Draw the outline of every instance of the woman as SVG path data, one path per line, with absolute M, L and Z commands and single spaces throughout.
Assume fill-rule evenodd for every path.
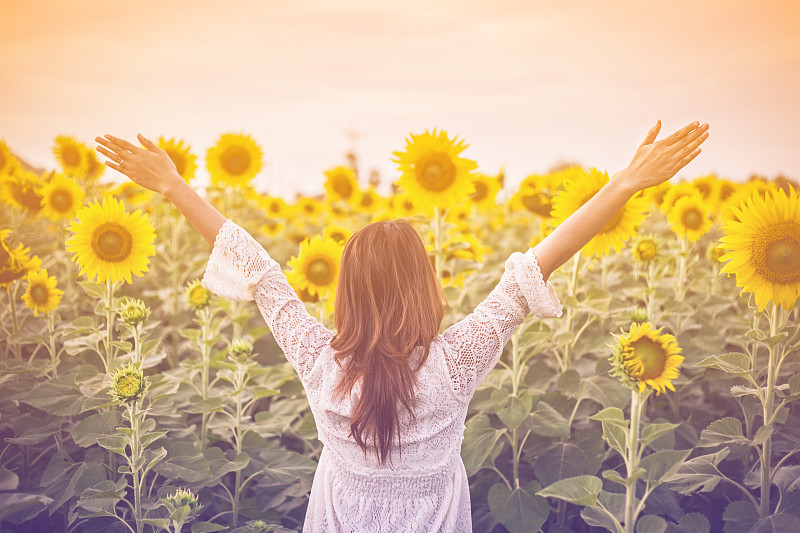
M 709 125 L 693 122 L 657 143 L 659 120 L 639 147 L 629 165 L 533 249 L 511 254 L 499 283 L 471 314 L 438 335 L 446 301 L 418 232 L 405 221 L 380 221 L 364 227 L 353 235 L 343 251 L 336 297 L 334 334 L 311 316 L 288 283 L 279 266 L 248 232 L 218 212 L 181 178 L 167 153 L 139 134 L 143 149 L 110 135 L 96 139 L 108 165 L 144 187 L 167 196 L 213 247 L 203 278 L 203 286 L 218 295 L 237 300 L 255 300 L 275 338 L 302 381 L 324 446 L 313 482 L 303 531 L 422 531 L 463 532 L 472 530 L 468 479 L 460 453 L 468 404 L 478 386 L 498 361 L 506 343 L 530 311 L 540 317 L 561 317 L 561 304 L 548 280 L 550 274 L 585 245 L 637 191 L 666 181 L 698 155 Z

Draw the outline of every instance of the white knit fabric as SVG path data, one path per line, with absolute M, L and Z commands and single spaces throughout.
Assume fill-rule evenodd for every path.
M 402 456 L 394 446 L 391 463 L 381 466 L 371 448 L 366 455 L 350 436 L 350 418 L 360 394 L 360 383 L 355 386 L 349 398 L 334 403 L 331 396 L 343 373 L 333 361 L 334 351 L 329 345 L 334 334 L 311 316 L 286 279 L 279 265 L 248 232 L 228 218 L 218 233 L 203 277 L 202 286 L 217 295 L 236 300 L 255 300 L 272 333 L 304 385 L 323 449 L 313 481 L 303 532 L 471 532 L 472 526 L 468 479 L 460 453 L 468 405 L 477 387 L 499 360 L 505 344 L 530 311 L 540 317 L 561 317 L 562 307 L 549 281 L 545 283 L 533 251 L 511 253 L 499 283 L 471 314 L 447 329 L 432 342 L 427 362 L 417 370 L 418 384 L 414 421 L 403 407 L 399 409 Z M 419 346 L 412 354 L 412 369 L 417 367 L 422 350 Z

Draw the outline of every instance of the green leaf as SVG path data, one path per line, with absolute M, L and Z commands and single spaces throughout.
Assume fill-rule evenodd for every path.
M 744 437 L 741 421 L 732 417 L 726 417 L 712 422 L 706 429 L 701 432 L 701 437 L 697 447 L 706 447 L 715 446 L 723 444 L 750 444 L 750 441 Z
M 774 429 L 770 426 L 761 426 L 756 432 L 750 444 L 754 446 L 760 446 L 765 443 L 768 438 L 773 434 Z
M 629 425 L 627 420 L 625 418 L 622 410 L 615 407 L 610 407 L 602 410 L 595 414 L 588 417 L 589 419 L 615 425 L 627 430 Z
M 154 469 L 157 473 L 169 479 L 180 479 L 189 482 L 199 482 L 207 479 L 211 477 L 211 473 L 208 462 L 203 455 L 192 443 L 184 442 L 176 442 L 171 445 L 167 451 L 167 458 L 156 465 Z
M 769 349 L 773 349 L 782 342 L 788 337 L 788 333 L 784 331 L 774 336 L 768 337 L 763 339 L 759 339 L 760 342 L 766 345 Z
M 570 434 L 570 428 L 567 420 L 557 411 L 547 403 L 540 400 L 536 405 L 536 409 L 532 416 L 532 431 L 537 434 L 549 437 L 554 437 L 569 438 Z
M 548 518 L 550 510 L 546 498 L 534 495 L 539 483 L 532 481 L 526 489 L 518 488 L 513 490 L 509 489 L 505 483 L 498 483 L 492 486 L 488 494 L 488 504 L 494 516 L 507 528 L 510 533 L 527 533 L 539 530 Z
M 636 521 L 635 533 L 665 533 L 667 529 L 667 524 L 665 520 L 659 516 L 655 515 L 644 515 Z
M 75 494 L 76 486 L 88 467 L 85 462 L 75 463 L 65 450 L 60 450 L 51 457 L 42 475 L 40 484 L 44 489 L 44 494 L 53 499 L 49 506 L 50 514 L 52 514 Z
M 731 502 L 726 508 L 722 516 L 725 523 L 724 529 L 725 533 L 749 533 L 753 530 L 755 525 L 760 520 L 759 512 L 751 502 L 744 500 Z
M 699 513 L 689 513 L 681 517 L 677 524 L 668 524 L 667 533 L 710 533 L 711 527 L 709 520 L 703 515 Z
M 194 328 L 188 328 L 179 330 L 179 334 L 184 338 L 195 342 L 199 341 L 201 334 L 201 330 Z
M 800 395 L 800 373 L 796 373 L 790 378 L 788 383 L 790 388 L 790 395 Z
M 101 300 L 105 300 L 107 293 L 107 288 L 105 284 L 87 281 L 79 281 L 78 283 L 90 298 Z
M 609 481 L 620 484 L 626 486 L 627 484 L 625 479 L 615 470 L 604 470 L 601 474 L 603 478 L 607 479 Z
M 522 389 L 516 396 L 506 389 L 500 388 L 492 392 L 491 399 L 495 412 L 509 430 L 515 429 L 530 415 L 531 411 L 533 398 L 529 391 Z
M 695 457 L 684 463 L 675 474 L 663 480 L 675 491 L 685 495 L 690 495 L 695 492 L 711 492 L 723 478 L 717 468 L 719 464 L 730 452 L 729 448 L 725 447 L 715 453 Z
M 537 479 L 544 484 L 549 485 L 561 480 L 578 476 L 594 474 L 584 451 L 577 444 L 557 442 L 553 444 L 538 456 L 533 466 Z
M 746 354 L 737 352 L 730 352 L 719 355 L 713 355 L 696 364 L 695 366 L 713 368 L 724 371 L 724 372 L 742 377 L 750 375 L 751 363 L 750 358 Z
M 467 471 L 471 471 L 481 468 L 487 458 L 489 458 L 498 441 L 506 430 L 499 430 L 491 427 L 489 418 L 485 413 L 481 413 L 471 418 L 467 423 L 462 444 L 461 455 Z
M 677 472 L 690 454 L 692 450 L 664 450 L 656 452 L 645 457 L 640 462 L 640 467 L 647 471 L 647 475 L 646 479 L 652 486 L 658 484 L 664 479 L 669 478 Z
M 121 435 L 110 435 L 112 436 L 97 437 L 97 444 L 101 447 L 112 451 L 121 455 L 125 455 L 125 451 L 128 444 L 127 438 Z
M 99 438 L 114 436 L 116 432 L 115 428 L 123 422 L 121 414 L 116 410 L 110 410 L 94 414 L 78 422 L 70 432 L 74 443 L 81 447 L 86 448 L 97 443 Z
M 617 380 L 608 376 L 600 375 L 593 375 L 581 381 L 578 397 L 586 399 L 590 399 L 599 403 L 604 407 L 615 407 L 620 409 L 626 406 L 630 400 L 630 391 L 626 388 L 621 386 Z
M 0 466 L 0 491 L 14 491 L 18 489 L 19 479 L 18 475 L 12 472 L 4 467 Z
M 559 481 L 537 492 L 536 494 L 543 497 L 552 497 L 564 500 L 573 504 L 593 507 L 597 505 L 597 497 L 602 488 L 602 482 L 599 477 L 591 476 L 579 476 Z
M 213 412 L 222 410 L 222 399 L 218 397 L 210 398 L 196 402 L 185 407 L 184 410 L 188 413 L 196 414 Z
M 61 416 L 71 416 L 79 414 L 83 411 L 83 408 L 89 399 L 85 396 L 76 388 L 54 380 L 49 380 L 43 382 L 22 399 L 22 402 L 42 410 L 50 414 Z
M 0 494 L 0 522 L 5 521 L 15 524 L 19 524 L 31 520 L 40 513 L 45 510 L 52 501 L 52 499 L 42 495 L 36 494 L 17 493 L 4 493 Z
M 643 445 L 648 445 L 657 439 L 665 435 L 674 431 L 674 429 L 680 426 L 680 424 L 664 423 L 651 423 L 644 427 L 640 440 Z
M 197 522 L 192 524 L 191 533 L 211 533 L 227 529 L 227 526 L 222 526 L 215 524 L 211 522 Z M 272 529 L 278 529 L 276 527 Z
M 314 473 L 318 464 L 304 455 L 291 451 L 280 448 L 272 448 L 261 451 L 258 456 L 265 464 L 264 473 L 274 481 L 284 483 L 292 483 L 306 476 Z

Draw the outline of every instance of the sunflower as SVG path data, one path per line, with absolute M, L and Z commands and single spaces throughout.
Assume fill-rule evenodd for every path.
M 719 239 L 726 252 L 719 260 L 728 262 L 722 267 L 722 273 L 735 274 L 737 286 L 753 294 L 760 313 L 771 300 L 788 311 L 794 307 L 800 294 L 800 198 L 797 191 L 792 190 L 788 195 L 784 190 L 780 189 L 767 195 L 766 199 L 755 191 L 735 212 L 738 220 L 728 220 L 723 228 L 725 235 Z
M 720 182 L 719 195 L 719 202 L 722 203 L 726 202 L 731 195 L 737 191 L 740 186 L 738 183 L 730 180 L 720 178 L 718 181 Z
M 300 244 L 298 256 L 290 258 L 288 264 L 297 275 L 296 280 L 301 288 L 306 290 L 313 295 L 323 296 L 335 293 L 338 279 L 338 275 L 343 247 L 330 237 L 326 238 L 317 235 L 312 238 L 307 238 Z
M 649 386 L 659 394 L 667 389 L 675 390 L 671 381 L 679 376 L 679 366 L 685 358 L 680 355 L 681 350 L 674 335 L 661 334 L 661 328 L 655 329 L 650 322 L 639 323 L 633 322 L 628 333 L 623 331 L 621 335 L 612 334 L 616 341 L 612 346 L 613 352 L 610 361 L 612 369 L 608 374 L 618 377 L 624 384 L 641 393 Z
M 22 298 L 26 306 L 34 311 L 34 315 L 38 316 L 39 311 L 45 314 L 49 313 L 55 309 L 61 301 L 63 295 L 63 291 L 56 288 L 57 280 L 55 276 L 48 276 L 46 268 L 37 272 L 28 272 L 27 277 L 28 287 Z
M 196 160 L 197 156 L 191 153 L 189 144 L 184 145 L 184 141 L 180 139 L 171 138 L 167 140 L 162 137 L 159 137 L 157 145 L 161 148 L 166 151 L 176 168 L 178 173 L 186 182 L 190 182 L 194 179 L 197 166 Z
M 550 218 L 552 207 L 552 195 L 544 190 L 536 188 L 529 182 L 523 184 L 517 192 L 513 195 L 509 201 L 509 206 L 512 210 L 519 211 L 527 211 L 541 218 L 546 219 Z
M 431 210 L 436 206 L 446 208 L 459 202 L 475 192 L 471 173 L 478 165 L 473 161 L 458 156 L 468 146 L 462 141 L 456 143 L 456 137 L 450 140 L 445 131 L 438 132 L 434 128 L 433 133 L 411 134 L 404 152 L 393 152 L 397 157 L 391 160 L 399 164 L 398 168 L 402 173 L 396 183 L 413 198 L 420 208 Z
M 24 276 L 27 271 L 18 259 L 19 254 L 10 248 L 6 241 L 10 232 L 8 229 L 0 230 L 0 287 Z
M 316 199 L 308 197 L 299 197 L 292 207 L 293 212 L 312 221 L 316 221 L 316 219 L 322 212 L 323 205 Z
M 376 191 L 374 187 L 363 190 L 359 190 L 356 194 L 353 203 L 357 211 L 363 213 L 374 213 L 381 210 L 385 205 L 385 199 Z
M 12 173 L 8 173 L 0 177 L 0 201 L 10 206 L 15 207 L 23 211 L 34 213 L 38 212 L 42 207 L 41 203 L 42 199 L 41 191 L 42 183 L 40 178 L 34 173 L 22 169 L 21 167 L 17 166 Z
M 397 216 L 402 217 L 408 217 L 420 212 L 412 196 L 411 196 L 406 193 L 398 193 L 393 195 L 389 199 L 389 203 L 390 207 Z
M 359 188 L 353 168 L 344 165 L 340 165 L 329 169 L 324 172 L 326 179 L 324 185 L 329 197 L 330 201 L 342 200 L 349 201 L 357 193 Z
M 267 216 L 271 218 L 285 218 L 289 215 L 290 209 L 287 203 L 282 198 L 264 195 L 255 198 L 257 202 L 265 211 Z
M 719 206 L 720 200 L 720 195 L 722 183 L 717 177 L 712 174 L 694 179 L 691 183 L 701 194 L 704 202 L 713 207 Z
M 10 150 L 4 140 L 0 138 L 0 176 L 6 173 L 11 172 L 14 167 L 16 160 L 16 158 L 11 154 Z
M 699 192 L 695 191 L 694 193 L 682 197 L 678 199 L 668 213 L 667 218 L 674 233 L 683 237 L 687 237 L 689 242 L 694 243 L 703 235 L 708 232 L 712 225 L 709 215 L 712 209 L 710 205 L 705 202 Z
M 55 174 L 52 178 L 41 190 L 42 198 L 42 212 L 45 217 L 51 220 L 56 221 L 62 219 L 69 219 L 73 217 L 82 203 L 85 197 L 85 192 L 76 182 L 60 174 Z
M 601 257 L 609 252 L 612 247 L 619 253 L 624 246 L 627 239 L 636 233 L 636 228 L 646 218 L 648 210 L 647 199 L 637 192 L 614 216 L 582 249 L 584 257 L 589 257 L 595 254 Z M 554 225 L 558 225 L 592 198 L 609 180 L 608 174 L 592 168 L 585 179 L 571 181 L 564 184 L 564 190 L 558 192 L 554 198 L 551 214 L 554 218 Z
M 151 191 L 131 181 L 128 181 L 121 184 L 115 188 L 109 191 L 109 194 L 121 201 L 126 202 L 130 205 L 141 205 L 150 203 L 153 196 Z
M 670 185 L 664 193 L 660 207 L 661 211 L 668 217 L 669 212 L 675 204 L 679 198 L 690 195 L 696 192 L 696 189 L 692 183 L 687 181 L 681 181 Z
M 288 282 L 295 291 L 299 299 L 305 303 L 316 303 L 320 301 L 320 294 L 310 292 L 302 282 L 302 274 L 298 272 L 288 271 L 285 274 Z M 329 293 L 324 301 L 325 302 L 323 312 L 326 319 L 333 313 L 335 306 L 335 290 Z
M 754 179 L 739 185 L 735 191 L 730 195 L 722 205 L 720 209 L 720 217 L 722 221 L 731 220 L 737 220 L 735 211 L 743 209 L 743 204 L 755 193 L 764 199 L 769 192 L 778 191 L 778 187 L 770 183 L 760 179 Z
M 148 216 L 143 214 L 138 210 L 132 213 L 126 213 L 124 203 L 114 198 L 106 196 L 100 205 L 95 201 L 79 210 L 76 215 L 79 221 L 72 223 L 69 229 L 75 233 L 66 241 L 66 249 L 74 253 L 72 260 L 78 263 L 81 271 L 91 280 L 96 276 L 99 283 L 108 281 L 114 282 L 123 279 L 132 284 L 131 273 L 141 277 L 148 269 L 149 257 L 155 253 L 153 242 L 155 238 L 155 232 Z
M 211 297 L 211 292 L 206 289 L 202 286 L 202 280 L 198 278 L 189 283 L 188 284 L 185 291 L 185 297 L 186 301 L 192 309 L 198 310 L 204 308 L 210 303 Z
M 222 182 L 231 186 L 238 186 L 246 184 L 256 176 L 262 167 L 263 152 L 257 143 L 249 135 L 228 133 L 221 135 L 215 146 L 209 149 L 206 156 L 207 167 L 211 177 L 211 183 L 216 184 Z
M 352 231 L 340 226 L 334 225 L 326 225 L 323 236 L 331 238 L 339 244 L 343 245 L 352 235 Z
M 445 241 L 442 245 L 443 252 L 447 252 L 446 259 L 458 258 L 481 263 L 484 261 L 485 255 L 491 252 L 491 248 L 485 245 L 474 235 L 470 233 L 462 233 Z
M 501 188 L 501 184 L 497 178 L 479 173 L 473 176 L 473 184 L 476 191 L 468 197 L 471 202 L 478 206 L 479 209 L 484 210 L 497 207 L 496 196 Z
M 670 189 L 671 185 L 668 180 L 657 185 L 645 188 L 642 193 L 644 197 L 648 199 L 648 204 L 656 208 L 660 208 L 664 199 L 666 192 Z
M 276 219 L 270 218 L 260 225 L 259 229 L 265 234 L 271 237 L 275 237 L 283 233 L 285 228 L 285 224 Z
M 633 241 L 632 250 L 632 254 L 637 261 L 644 264 L 648 264 L 659 256 L 659 242 L 655 235 L 651 234 L 644 236 L 639 236 Z
M 89 149 L 86 151 L 87 161 L 87 168 L 85 176 L 85 180 L 91 182 L 98 180 L 104 173 L 107 166 L 98 159 L 96 150 Z
M 145 377 L 142 370 L 138 364 L 131 363 L 126 366 L 118 368 L 111 376 L 111 383 L 109 386 L 109 394 L 116 400 L 121 403 L 129 403 L 134 402 L 142 398 L 149 387 L 150 383 L 149 378 Z
M 87 146 L 80 142 L 72 136 L 66 135 L 58 135 L 55 139 L 52 151 L 63 172 L 76 177 L 84 178 L 87 172 L 89 163 L 87 153 L 89 150 Z

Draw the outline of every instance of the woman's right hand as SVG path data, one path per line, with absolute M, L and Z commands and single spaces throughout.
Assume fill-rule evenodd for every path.
M 637 191 L 660 184 L 672 177 L 700 153 L 700 146 L 708 137 L 708 124 L 691 123 L 658 142 L 654 142 L 660 130 L 661 124 L 660 119 L 649 132 L 637 150 L 630 164 L 617 177 L 626 181 L 632 189 Z
M 166 195 L 174 185 L 184 181 L 178 172 L 175 165 L 165 150 L 161 149 L 151 141 L 140 134 L 137 136 L 146 149 L 140 148 L 122 139 L 106 134 L 106 138 L 98 137 L 94 140 L 106 147 L 97 147 L 98 151 L 110 158 L 113 162 L 105 161 L 106 165 L 122 173 L 136 183 L 147 189 Z

